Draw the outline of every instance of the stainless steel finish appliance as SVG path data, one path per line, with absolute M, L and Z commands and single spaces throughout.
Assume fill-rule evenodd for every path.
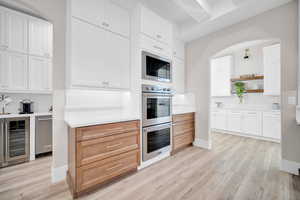
M 0 167 L 4 167 L 15 164 L 28 161 L 29 159 L 29 118 L 11 118 L 7 119 L 0 119 Z
M 172 118 L 172 92 L 171 88 L 167 87 L 156 86 L 146 85 L 142 85 L 143 99 L 143 110 L 142 108 L 143 116 L 142 122 L 143 128 L 143 154 L 143 161 L 148 160 L 164 152 L 167 152 L 171 150 Z
M 25 100 L 20 101 L 20 114 L 32 114 L 33 112 L 33 104 L 34 102 L 28 99 L 23 99 Z
M 142 78 L 147 80 L 151 80 L 163 82 L 172 82 L 172 64 L 170 60 L 161 57 L 144 51 L 142 53 Z
M 143 112 L 142 122 L 143 126 L 157 125 L 158 124 L 170 122 L 172 121 L 172 92 L 171 88 L 167 87 L 155 86 L 147 85 L 143 85 L 142 88 L 143 95 L 142 106 L 142 114 Z
M 44 153 L 52 152 L 52 117 L 50 116 L 40 116 L 36 118 L 36 124 L 35 143 L 35 153 L 36 155 Z

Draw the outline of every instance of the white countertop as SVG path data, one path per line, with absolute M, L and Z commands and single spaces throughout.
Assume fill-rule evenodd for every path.
M 172 114 L 174 115 L 178 114 L 182 114 L 195 112 L 195 107 L 191 106 L 173 106 L 172 110 Z
M 298 107 L 297 105 L 296 114 L 296 120 L 298 125 L 300 125 L 300 104 Z
M 16 118 L 25 117 L 40 116 L 45 116 L 52 115 L 52 113 L 50 112 L 41 112 L 41 113 L 25 114 L 19 114 L 15 113 L 4 115 L 0 115 L 0 119 L 11 118 Z
M 221 110 L 237 111 L 251 111 L 262 112 L 266 112 L 279 113 L 282 111 L 278 110 L 265 109 L 249 108 L 222 108 L 212 107 L 211 109 L 212 111 Z

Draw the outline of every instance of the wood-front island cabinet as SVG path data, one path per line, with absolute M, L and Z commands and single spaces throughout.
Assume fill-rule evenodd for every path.
M 136 121 L 131 121 L 116 123 L 84 127 L 76 128 L 69 128 L 68 166 L 67 181 L 74 197 L 77 197 L 82 194 L 98 187 L 99 185 L 107 183 L 120 176 L 136 171 L 140 163 L 140 123 L 137 119 Z
M 172 154 L 173 154 L 190 145 L 192 145 L 193 142 L 195 137 L 195 120 L 194 113 L 188 113 L 184 114 L 181 114 L 173 115 L 173 143 Z

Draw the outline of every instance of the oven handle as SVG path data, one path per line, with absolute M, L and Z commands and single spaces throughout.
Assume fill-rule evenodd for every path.
M 174 96 L 173 94 L 169 94 L 155 93 L 143 93 L 143 96 L 150 97 L 156 97 L 167 98 L 165 97 L 170 98 Z
M 172 123 L 166 123 L 168 124 L 163 124 L 154 126 L 148 127 L 143 128 L 143 131 L 146 132 L 154 131 L 168 128 L 172 128 Z

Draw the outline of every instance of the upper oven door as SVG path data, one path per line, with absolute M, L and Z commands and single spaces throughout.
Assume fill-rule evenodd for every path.
M 169 60 L 143 51 L 142 53 L 142 57 L 143 79 L 158 81 L 163 82 L 172 82 L 172 65 L 170 60 L 169 62 Z
M 162 94 L 157 94 L 143 93 L 143 126 L 147 126 L 160 124 L 170 122 L 172 121 L 172 95 Z

